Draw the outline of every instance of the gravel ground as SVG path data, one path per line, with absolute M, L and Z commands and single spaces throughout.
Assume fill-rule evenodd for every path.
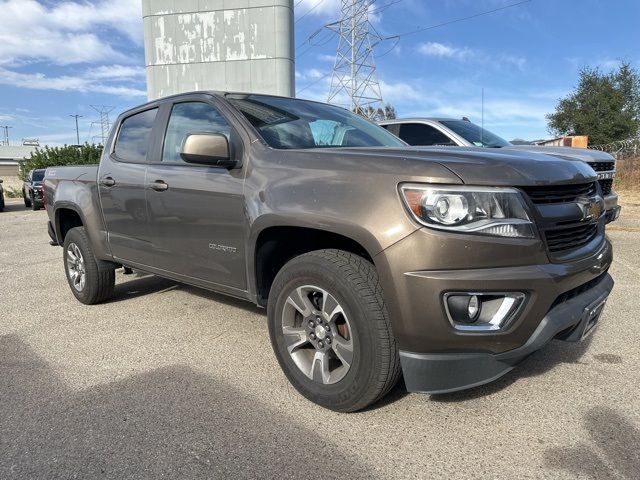
M 400 384 L 385 400 L 364 413 L 335 414 L 307 402 L 289 386 L 271 351 L 264 312 L 249 304 L 151 276 L 117 274 L 116 296 L 110 303 L 86 307 L 75 300 L 66 284 L 60 249 L 48 246 L 45 212 L 31 212 L 11 199 L 0 217 L 0 479 L 9 478 L 403 478 L 638 478 L 640 474 L 640 379 L 637 305 L 640 283 L 640 203 L 632 204 L 609 232 L 617 253 L 612 270 L 616 285 L 596 332 L 583 344 L 552 343 L 495 383 L 466 392 L 435 397 L 406 393 Z

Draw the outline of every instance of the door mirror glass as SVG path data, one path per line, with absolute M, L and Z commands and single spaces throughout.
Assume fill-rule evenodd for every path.
M 188 163 L 199 164 L 231 168 L 236 167 L 236 162 L 230 158 L 230 152 L 229 143 L 226 136 L 222 134 L 208 133 L 187 134 L 180 155 L 183 160 Z

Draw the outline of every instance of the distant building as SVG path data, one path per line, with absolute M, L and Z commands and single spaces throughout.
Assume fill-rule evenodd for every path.
M 567 136 L 559 137 L 547 140 L 536 141 L 535 144 L 543 146 L 559 146 L 579 148 L 588 148 L 588 136 L 576 135 L 572 136 Z
M 0 145 L 0 178 L 16 176 L 17 177 L 19 173 L 19 162 L 31 156 L 31 153 L 35 151 L 37 147 L 32 145 L 12 146 Z
M 162 0 L 142 0 L 144 40 L 148 96 L 150 100 L 181 92 L 199 90 L 211 90 L 251 92 L 293 96 L 295 79 L 294 58 L 293 0 Z

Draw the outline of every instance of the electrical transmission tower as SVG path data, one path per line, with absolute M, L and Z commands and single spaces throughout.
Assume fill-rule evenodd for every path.
M 99 122 L 94 122 L 100 124 L 101 131 L 100 136 L 102 145 L 105 145 L 107 138 L 109 134 L 110 127 L 109 114 L 115 107 L 100 105 L 90 105 L 100 116 Z
M 369 15 L 369 6 L 376 0 L 341 0 L 341 20 L 326 26 L 339 34 L 339 41 L 328 99 L 328 103 L 347 104 L 352 111 L 372 120 L 378 119 L 384 116 L 383 100 L 379 83 L 377 77 L 373 48 L 381 39 L 370 24 Z

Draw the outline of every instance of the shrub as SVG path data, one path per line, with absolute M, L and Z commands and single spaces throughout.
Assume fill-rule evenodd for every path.
M 94 164 L 98 163 L 103 149 L 102 145 L 91 144 L 85 143 L 84 145 L 76 146 L 50 147 L 46 146 L 42 149 L 38 148 L 34 153 L 21 164 L 20 176 L 22 180 L 25 180 L 28 172 L 34 169 L 42 169 L 54 166 L 79 165 Z

